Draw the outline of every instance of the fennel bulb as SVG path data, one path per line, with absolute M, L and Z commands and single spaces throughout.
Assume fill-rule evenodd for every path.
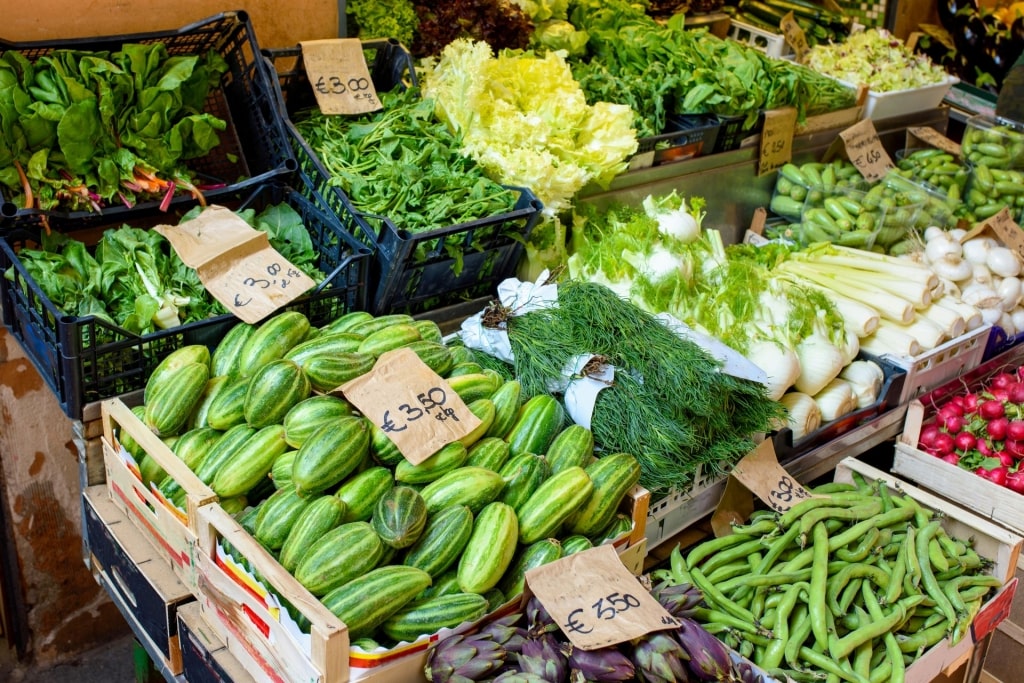
M 787 410 L 786 426 L 792 431 L 794 441 L 802 438 L 821 427 L 822 417 L 819 406 L 811 396 L 803 392 L 795 391 L 786 393 L 779 401 Z

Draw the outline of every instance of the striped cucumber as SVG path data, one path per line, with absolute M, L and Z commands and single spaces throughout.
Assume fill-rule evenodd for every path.
M 546 451 L 545 455 L 553 474 L 573 466 L 586 467 L 592 462 L 594 455 L 594 439 L 591 430 L 577 424 L 573 424 L 559 432 Z
M 294 573 L 296 580 L 316 596 L 320 597 L 373 569 L 379 563 L 384 551 L 384 545 L 368 523 L 364 522 L 343 523 L 327 532 L 308 547 L 308 551 L 296 566 Z
M 374 569 L 332 591 L 322 598 L 323 605 L 347 626 L 350 638 L 358 638 L 372 634 L 383 622 L 401 609 L 432 582 L 429 574 L 416 568 L 399 565 L 389 565 Z
M 312 434 L 298 451 L 293 464 L 292 479 L 298 491 L 307 495 L 324 491 L 338 484 L 357 468 L 366 456 L 369 445 L 368 421 L 361 417 L 347 416 L 324 424 Z
M 216 376 L 222 376 L 233 377 L 239 375 L 238 366 L 241 350 L 256 331 L 257 327 L 251 324 L 240 322 L 231 328 L 219 342 L 213 352 L 211 359 L 211 375 Z
M 299 449 L 313 432 L 325 422 L 352 415 L 353 410 L 348 402 L 338 397 L 327 395 L 317 395 L 305 399 L 294 405 L 283 418 L 286 442 L 293 448 Z
M 371 313 L 364 311 L 351 311 L 340 316 L 326 325 L 321 327 L 321 334 L 330 334 L 350 331 L 352 327 L 362 323 L 373 319 L 374 317 Z
M 409 547 L 419 539 L 425 529 L 427 518 L 426 504 L 419 492 L 409 486 L 395 486 L 378 499 L 370 522 L 372 527 L 385 545 L 398 549 Z
M 231 383 L 230 379 L 226 376 L 211 376 L 208 380 L 200 397 L 194 406 L 186 426 L 189 430 L 207 426 L 207 417 L 209 409 L 219 392 Z
M 217 472 L 210 483 L 210 487 L 218 496 L 226 498 L 247 493 L 268 476 L 276 458 L 288 449 L 284 436 L 284 428 L 280 425 L 269 425 L 259 430 L 243 443 L 231 456 Z
M 213 398 L 207 411 L 207 425 L 223 431 L 237 425 L 245 423 L 244 407 L 245 399 L 249 384 L 249 378 L 239 377 L 229 381 Z
M 587 537 L 579 535 L 571 535 L 561 539 L 563 556 L 567 556 L 594 547 L 592 541 Z
M 239 352 L 238 373 L 242 376 L 251 376 L 261 367 L 269 362 L 283 358 L 287 352 L 306 338 L 311 325 L 305 315 L 297 311 L 285 311 L 262 323 L 241 348 Z
M 433 634 L 444 628 L 453 628 L 463 623 L 478 620 L 486 614 L 488 609 L 487 599 L 481 595 L 470 593 L 458 593 L 410 603 L 388 618 L 380 626 L 380 630 L 387 636 L 397 642 L 413 642 L 421 636 Z
M 294 485 L 291 476 L 295 457 L 298 451 L 296 450 L 289 450 L 277 457 L 274 461 L 269 475 L 276 489 L 290 488 Z
M 303 368 L 314 389 L 324 392 L 332 391 L 343 384 L 372 370 L 376 361 L 375 357 L 369 354 L 354 352 L 316 356 L 305 361 Z
M 499 500 L 511 506 L 518 513 L 532 494 L 550 475 L 550 470 L 544 457 L 530 453 L 523 453 L 509 459 L 499 472 L 504 482 L 504 486 L 499 496 Z
M 336 497 L 324 495 L 313 500 L 298 517 L 290 530 L 279 555 L 280 564 L 290 572 L 294 572 L 300 561 L 314 543 L 330 531 L 342 524 L 346 509 L 345 503 Z
M 449 378 L 472 374 L 483 374 L 483 367 L 475 362 L 464 362 L 453 366 L 448 375 Z
M 421 339 L 418 329 L 411 324 L 400 323 L 392 325 L 368 335 L 360 344 L 357 351 L 364 354 L 368 354 L 377 357 L 389 351 L 405 346 Z
M 446 376 L 452 367 L 451 354 L 447 347 L 438 342 L 423 340 L 419 340 L 406 345 L 407 348 L 415 353 L 424 364 L 428 366 L 431 370 L 442 377 Z
M 525 584 L 525 575 L 528 570 L 554 561 L 563 557 L 563 549 L 561 544 L 556 538 L 544 538 L 519 549 L 510 567 L 505 573 L 498 586 L 506 599 L 521 595 Z
M 415 320 L 412 324 L 418 331 L 422 340 L 443 345 L 443 332 L 437 323 L 432 320 L 425 320 Z
M 473 527 L 473 514 L 469 507 L 462 505 L 453 505 L 430 515 L 426 527 L 418 540 L 409 548 L 404 557 L 403 564 L 422 569 L 435 578 L 439 577 L 457 561 L 470 537 Z
M 453 505 L 464 505 L 469 507 L 473 513 L 477 513 L 486 505 L 492 502 L 497 498 L 505 484 L 500 474 L 486 468 L 468 465 L 457 468 L 425 486 L 420 492 L 426 505 L 428 514 L 434 514 Z
M 379 331 L 391 326 L 399 324 L 411 324 L 415 322 L 411 315 L 404 314 L 389 314 L 378 316 L 355 324 L 344 331 L 359 335 L 365 338 Z
M 485 437 L 476 442 L 469 450 L 466 465 L 471 466 L 484 467 L 498 473 L 509 457 L 509 446 L 503 439 L 496 437 Z
M 149 403 L 165 381 L 176 374 L 182 368 L 193 363 L 197 363 L 207 366 L 208 376 L 215 376 L 215 373 L 210 372 L 211 356 L 209 349 L 205 345 L 194 344 L 181 347 L 173 351 L 161 360 L 150 374 L 144 387 L 143 404 Z
M 233 497 L 219 500 L 218 503 L 222 509 L 230 515 L 234 517 L 243 512 L 248 507 L 248 501 L 246 495 L 239 495 Z
M 185 428 L 193 410 L 198 403 L 209 379 L 209 364 L 194 362 L 184 365 L 165 376 L 150 394 L 145 405 L 145 424 L 156 434 L 161 437 L 179 435 Z
M 247 423 L 257 429 L 271 425 L 281 424 L 289 410 L 301 401 L 309 397 L 311 389 L 310 382 L 300 366 L 293 361 L 281 359 L 266 364 L 254 372 L 248 386 L 243 405 L 243 413 Z
M 564 418 L 564 410 L 558 400 L 546 393 L 531 398 L 520 409 L 516 421 L 505 438 L 509 443 L 511 456 L 526 453 L 545 454 L 556 435 L 561 431 Z
M 301 368 L 310 360 L 318 357 L 330 357 L 342 353 L 356 352 L 362 340 L 360 336 L 348 333 L 336 333 L 334 334 L 323 334 L 313 339 L 301 343 L 293 347 L 285 354 L 284 358 L 296 362 Z
M 276 551 L 281 549 L 295 523 L 316 498 L 300 496 L 294 489 L 283 489 L 275 492 L 262 504 L 260 512 L 256 520 L 255 537 L 265 548 Z
M 137 462 L 141 460 L 145 454 L 145 449 L 136 440 L 128 430 L 122 429 L 118 429 L 117 438 L 120 444 Z M 131 412 L 138 418 L 140 422 L 145 423 L 145 413 L 146 409 L 144 405 L 141 405 L 131 408 Z
M 458 584 L 463 591 L 481 594 L 495 587 L 512 562 L 516 549 L 519 530 L 516 512 L 509 506 L 500 502 L 492 502 L 483 508 L 474 521 L 473 530 L 460 558 L 458 566 Z
M 188 468 L 194 472 L 223 435 L 221 431 L 208 427 L 201 427 L 187 432 L 178 439 L 173 449 L 175 454 Z
M 438 596 L 462 592 L 458 583 L 457 566 L 452 566 L 438 577 L 434 579 L 432 584 L 419 593 L 414 599 L 418 601 Z
M 567 519 L 567 529 L 572 533 L 590 537 L 599 532 L 611 522 L 624 496 L 639 480 L 641 472 L 639 464 L 633 455 L 624 453 L 613 453 L 600 458 L 585 468 L 593 486 L 592 492 L 583 505 Z
M 620 513 L 616 513 L 609 525 L 590 538 L 597 545 L 612 542 L 618 539 L 624 535 L 631 532 L 633 528 L 633 521 L 630 516 Z
M 196 476 L 204 483 L 209 485 L 220 470 L 231 459 L 235 452 L 243 446 L 248 439 L 256 433 L 254 429 L 243 423 L 226 430 L 217 442 L 211 449 L 195 471 Z
M 469 433 L 461 437 L 458 441 L 466 448 L 470 447 L 483 437 L 495 419 L 496 411 L 494 404 L 490 399 L 477 399 L 467 406 L 471 413 L 479 419 L 480 423 Z
M 475 362 L 476 360 L 475 354 L 473 350 L 460 344 L 456 344 L 449 347 L 453 357 L 453 363 L 456 365 L 467 362 Z
M 487 437 L 495 437 L 504 439 L 515 423 L 520 408 L 521 390 L 521 383 L 517 380 L 509 380 L 502 383 L 489 398 L 495 404 L 495 418 L 485 435 Z
M 416 465 L 403 458 L 395 467 L 395 481 L 410 484 L 425 484 L 433 481 L 464 464 L 468 456 L 468 451 L 461 442 L 455 441 L 444 446 L 426 459 Z
M 152 456 L 148 453 L 144 453 L 142 458 L 138 463 L 139 470 L 142 483 L 148 488 L 153 481 L 159 485 L 168 475 Z
M 394 478 L 392 473 L 388 468 L 380 466 L 374 466 L 350 477 L 341 485 L 334 495 L 340 500 L 344 501 L 347 507 L 344 522 L 361 521 L 367 521 L 371 518 L 377 503 L 379 499 L 394 487 Z
M 562 523 L 580 506 L 587 500 L 594 488 L 587 471 L 579 467 L 571 467 L 548 478 L 534 491 L 518 512 L 519 526 L 519 542 L 528 545 L 554 534 Z
M 373 459 L 382 465 L 394 468 L 405 459 L 398 447 L 382 429 L 375 424 L 370 423 L 371 443 L 370 449 Z
M 449 376 L 446 381 L 453 391 L 457 393 L 467 405 L 479 399 L 489 399 L 498 387 L 492 378 L 482 373 L 472 373 L 463 375 Z

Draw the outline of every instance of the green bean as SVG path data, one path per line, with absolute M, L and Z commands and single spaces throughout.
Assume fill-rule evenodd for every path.
M 715 585 L 710 583 L 698 567 L 691 567 L 690 574 L 694 586 L 700 590 L 708 604 L 741 619 L 747 620 L 752 623 L 755 621 L 752 613 L 726 597 Z
M 956 623 L 956 615 L 951 603 L 942 590 L 932 571 L 929 555 L 929 544 L 940 524 L 938 520 L 929 522 L 916 534 L 915 545 L 921 568 L 921 577 L 925 593 L 934 600 L 939 608 L 947 617 L 951 623 Z
M 856 522 L 876 516 L 881 512 L 881 502 L 875 499 L 866 503 L 848 507 L 820 507 L 806 513 L 800 519 L 801 530 L 800 535 L 800 547 L 804 546 L 811 529 L 818 521 L 823 521 L 827 519 L 837 519 L 845 522 L 850 521 Z
M 861 587 L 865 580 L 861 578 L 853 578 L 843 590 L 838 601 L 838 606 L 840 611 L 834 614 L 847 614 Z
M 869 683 L 896 683 L 897 679 L 893 678 L 893 664 L 887 659 L 885 659 L 877 665 L 873 665 L 869 678 Z M 901 659 L 901 672 L 903 669 Z M 899 680 L 902 682 L 902 676 Z
M 760 563 L 753 573 L 755 575 L 767 573 L 772 567 L 784 551 L 791 546 L 796 537 L 799 532 L 799 526 L 793 526 L 784 533 L 771 544 L 765 553 Z M 734 597 L 737 600 L 741 600 L 748 594 L 751 587 L 745 587 L 740 589 Z
M 989 586 L 981 585 L 976 585 L 961 591 L 960 596 L 963 600 L 966 603 L 983 598 L 988 595 L 991 589 Z
M 942 550 L 948 562 L 954 562 L 962 567 L 962 563 L 960 557 L 967 548 L 948 535 L 941 527 L 936 533 L 936 539 Z
M 749 541 L 750 537 L 740 534 L 732 534 L 725 536 L 709 540 L 699 544 L 689 552 L 685 559 L 685 564 L 687 568 L 692 569 L 702 562 L 705 558 L 712 554 L 718 553 L 735 546 Z
M 939 582 L 944 582 L 964 575 L 965 568 L 958 564 L 946 571 L 934 574 Z
M 943 592 L 949 599 L 957 614 L 962 618 L 966 611 L 966 601 L 962 594 L 962 589 L 971 587 L 986 588 L 1000 588 L 1003 582 L 994 576 L 984 575 L 977 576 L 962 576 L 951 579 L 942 585 Z
M 828 576 L 829 540 L 827 529 L 824 523 L 819 523 L 812 529 L 813 543 L 812 549 L 813 555 L 810 580 L 809 599 L 809 609 L 812 626 L 812 630 L 816 643 L 823 647 L 827 645 L 828 638 L 826 616 L 828 610 L 826 600 L 826 587 Z
M 915 513 L 912 509 L 901 507 L 894 507 L 893 509 L 854 524 L 841 533 L 829 538 L 830 553 L 860 538 L 872 528 L 884 528 L 909 519 Z
M 870 638 L 856 648 L 853 654 L 852 668 L 856 673 L 862 677 L 870 679 L 871 669 L 871 661 L 873 653 L 873 647 Z
M 739 576 L 745 576 L 750 574 L 752 570 L 751 566 L 745 561 L 724 566 L 720 566 L 709 572 L 703 568 L 702 569 L 710 582 L 720 584 L 727 580 L 735 578 Z
M 921 630 L 912 635 L 908 636 L 900 634 L 896 635 L 897 640 L 900 651 L 904 653 L 915 653 L 919 650 L 930 647 L 944 638 L 947 631 L 951 624 L 948 619 L 943 619 L 943 621 L 937 624 Z
M 925 618 L 922 628 L 927 629 L 932 627 L 940 623 L 944 623 L 948 621 L 945 614 L 944 615 L 941 611 L 935 610 L 930 615 Z
M 822 683 L 825 679 L 825 675 L 813 671 L 791 668 L 776 667 L 772 669 L 765 669 L 766 673 L 777 681 L 782 681 L 791 680 L 797 683 Z
M 737 535 L 745 536 L 749 538 L 756 537 L 771 533 L 778 530 L 778 524 L 774 516 L 771 518 L 762 518 L 744 525 L 732 525 L 732 535 Z
M 828 673 L 836 676 L 851 683 L 868 683 L 870 682 L 852 671 L 852 669 L 848 670 L 832 659 L 824 654 L 817 652 L 805 646 L 800 648 L 800 656 L 809 664 Z
M 902 683 L 905 674 L 905 670 L 898 642 L 893 632 L 884 634 L 886 660 L 892 668 L 889 679 L 891 683 Z M 876 597 L 865 583 L 862 593 L 869 614 L 874 620 L 883 618 L 884 614 Z
M 839 548 L 834 553 L 837 559 L 849 562 L 859 562 L 864 560 L 875 547 L 877 542 L 881 535 L 881 531 L 876 528 L 870 530 L 859 542 L 856 546 Z
M 978 599 L 967 603 L 965 616 L 955 624 L 950 637 L 952 645 L 956 645 L 967 632 L 981 608 L 983 599 Z
M 740 641 L 738 650 L 740 655 L 749 659 L 753 657 L 754 651 L 754 644 L 747 638 L 741 638 Z
M 789 639 L 789 617 L 796 605 L 802 590 L 810 590 L 809 584 L 802 582 L 797 582 L 790 586 L 778 608 L 776 615 L 776 623 L 774 631 L 775 640 L 765 650 L 763 659 L 755 663 L 766 668 L 773 668 L 779 666 L 783 659 L 786 645 Z
M 753 621 L 747 621 L 738 618 L 731 614 L 718 610 L 703 607 L 699 607 L 694 609 L 694 618 L 698 620 L 701 624 L 720 624 L 729 628 L 746 633 L 755 634 L 761 631 Z
M 910 546 L 905 556 L 906 564 L 906 577 L 912 586 L 916 589 L 920 584 L 922 573 L 921 563 L 918 555 L 916 542 L 917 530 L 911 524 L 907 529 L 907 538 L 905 542 Z
M 751 540 L 718 552 L 701 563 L 701 569 L 704 574 L 710 578 L 716 569 L 733 564 L 741 560 L 745 560 L 750 553 L 761 549 L 763 545 L 760 538 Z M 692 567 L 693 565 L 688 556 L 687 564 Z
M 796 605 L 792 613 L 789 628 L 790 637 L 784 648 L 784 656 L 786 663 L 793 667 L 800 667 L 799 651 L 811 633 L 811 625 L 808 615 L 808 606 L 802 602 Z
M 765 607 L 765 603 L 767 596 L 767 589 L 763 587 L 757 587 L 749 608 L 755 620 L 759 621 L 764 613 Z
M 879 498 L 882 504 L 882 511 L 885 512 L 891 509 L 894 504 L 892 500 L 887 482 L 883 479 L 878 479 L 876 482 L 876 486 Z
M 859 628 L 864 624 L 856 612 L 849 611 L 841 615 L 838 624 L 841 624 L 847 631 L 853 631 Z M 860 585 L 858 582 L 857 586 L 858 592 L 860 589 Z
M 844 482 L 833 482 L 835 481 L 821 484 L 811 489 L 812 493 L 817 495 L 824 494 L 832 494 L 839 493 L 856 492 L 857 488 L 852 484 Z
M 938 573 L 949 571 L 950 567 L 949 562 L 943 552 L 937 538 L 933 536 L 929 542 L 927 552 L 931 567 Z
M 907 567 L 906 560 L 906 555 L 909 544 L 903 543 L 901 545 L 895 561 L 892 566 L 892 573 L 890 577 L 889 586 L 885 593 L 884 600 L 885 605 L 893 604 L 902 594 L 903 582 Z
M 833 659 L 841 660 L 847 657 L 857 648 L 865 642 L 890 632 L 895 625 L 906 618 L 906 610 L 902 602 L 898 602 L 890 613 L 878 619 L 869 620 L 869 623 L 846 635 L 841 638 L 835 638 L 829 641 L 829 652 Z
M 682 583 L 693 584 L 692 580 L 687 569 L 685 559 L 683 558 L 680 546 L 676 545 L 672 550 L 670 554 L 670 570 L 672 574 L 674 583 L 677 585 Z
M 849 581 L 854 578 L 868 579 L 884 591 L 888 589 L 890 577 L 878 567 L 861 563 L 848 565 L 833 576 L 828 582 L 826 593 L 826 603 L 834 615 L 841 615 L 846 610 L 841 610 L 838 601 L 839 594 L 843 591 Z
M 863 475 L 856 471 L 851 471 L 851 479 L 859 492 L 870 495 L 872 492 L 871 486 L 863 476 Z

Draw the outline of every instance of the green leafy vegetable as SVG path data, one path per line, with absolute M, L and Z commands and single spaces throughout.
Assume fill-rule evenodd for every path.
M 409 0 L 349 0 L 345 9 L 355 19 L 359 38 L 394 38 L 406 46 L 412 45 L 419 23 L 413 2 Z

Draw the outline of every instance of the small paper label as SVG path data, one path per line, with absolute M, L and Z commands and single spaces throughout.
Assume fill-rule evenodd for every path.
M 809 47 L 804 30 L 800 26 L 797 22 L 792 11 L 790 11 L 784 16 L 780 22 L 780 28 L 783 32 L 786 41 L 794 50 L 796 60 L 799 64 L 803 62 L 808 51 Z
M 361 40 L 353 38 L 304 41 L 300 43 L 305 69 L 321 112 L 328 115 L 341 114 L 348 115 L 372 112 L 380 109 L 381 105 L 366 63 Z
M 656 150 L 650 150 L 646 152 L 641 152 L 632 156 L 629 161 L 628 170 L 637 170 L 651 167 L 653 165 L 656 153 Z
M 341 390 L 347 400 L 357 407 L 362 414 L 385 432 L 407 460 L 414 464 L 419 464 L 443 447 L 467 435 L 480 425 L 481 421 L 468 408 L 457 393 L 409 348 L 399 348 L 382 354 L 371 371 L 341 386 Z
M 848 157 L 863 177 L 871 183 L 881 179 L 894 164 L 882 145 L 872 121 L 868 119 L 864 119 L 839 133 Z
M 743 243 L 759 247 L 770 243 L 772 241 L 760 234 L 761 233 L 756 233 L 749 229 L 744 234 Z
M 733 467 L 732 475 L 768 506 L 780 512 L 784 512 L 799 502 L 813 496 L 778 463 L 772 439 L 766 439 Z
M 629 641 L 655 631 L 677 628 L 679 624 L 624 565 L 611 545 L 604 544 L 529 570 L 525 575 L 528 591 L 535 595 L 574 646 L 584 650 L 592 650 Z
M 938 132 L 933 128 L 925 126 L 919 127 L 908 127 L 907 132 L 906 147 L 911 148 L 916 146 L 912 144 L 915 139 L 929 146 L 951 154 L 959 158 L 962 152 L 961 145 Z
M 763 128 L 761 133 L 760 152 L 758 163 L 758 176 L 774 172 L 792 159 L 792 146 L 797 116 L 796 108 L 790 107 L 785 107 L 765 111 Z
M 767 216 L 767 210 L 763 207 L 757 207 L 754 211 L 748 231 L 750 233 L 757 235 L 763 235 L 764 228 L 766 224 Z
M 1008 207 L 1004 207 L 998 213 L 974 227 L 961 238 L 961 243 L 965 242 L 988 230 L 1005 246 L 1013 250 L 1024 258 L 1024 233 L 1014 220 Z
M 196 269 L 198 276 L 210 294 L 244 322 L 252 324 L 258 322 L 314 287 L 315 282 L 271 247 L 266 233 L 254 229 L 229 209 L 212 204 L 196 217 L 176 226 L 160 225 L 153 229 L 167 239 L 185 264 Z

